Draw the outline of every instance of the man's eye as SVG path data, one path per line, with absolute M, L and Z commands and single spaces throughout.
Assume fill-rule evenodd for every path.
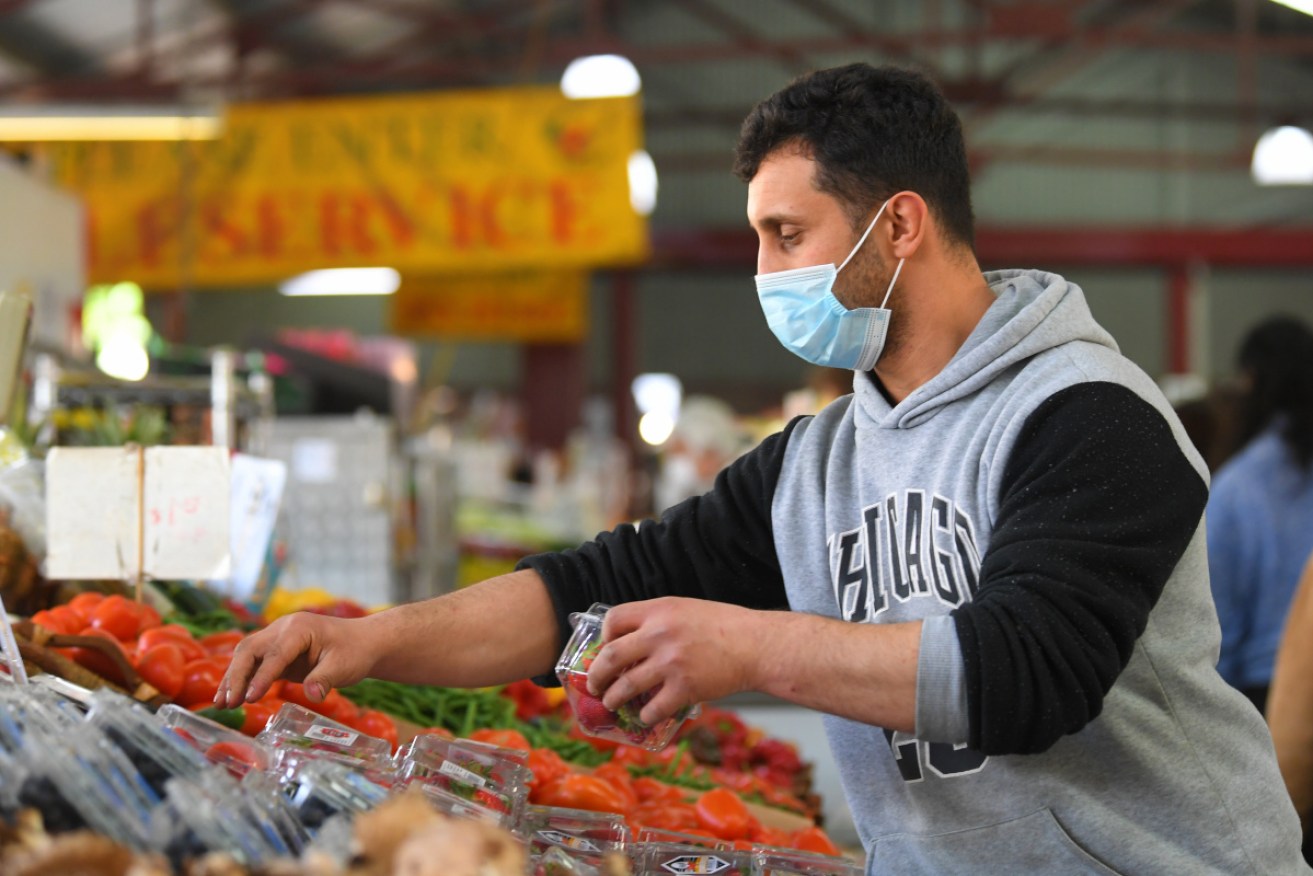
M 798 235 L 797 233 L 793 233 L 789 234 L 780 234 L 779 239 L 782 243 L 787 245 L 795 242 Z

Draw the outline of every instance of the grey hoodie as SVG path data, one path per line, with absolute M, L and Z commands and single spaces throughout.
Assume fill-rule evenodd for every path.
M 566 613 L 592 603 L 683 595 L 801 611 L 863 624 L 922 620 L 915 737 L 828 715 L 826 727 L 872 874 L 1003 872 L 1253 874 L 1308 872 L 1300 856 L 1300 827 L 1281 780 L 1264 720 L 1215 670 L 1221 636 L 1208 585 L 1203 518 L 1208 471 L 1161 393 L 1094 321 L 1078 288 L 1052 273 L 1009 271 L 986 275 L 998 299 L 945 369 L 895 407 L 867 373 L 855 373 L 854 391 L 812 418 L 800 418 L 725 471 L 712 492 L 667 511 L 662 520 L 603 534 L 578 550 L 527 558 L 547 583 L 564 630 Z

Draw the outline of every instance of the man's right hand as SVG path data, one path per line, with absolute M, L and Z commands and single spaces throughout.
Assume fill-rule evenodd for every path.
M 331 689 L 352 684 L 364 678 L 371 670 L 375 658 L 368 643 L 370 618 L 346 620 L 305 612 L 298 612 L 280 618 L 266 628 L 245 638 L 234 651 L 232 661 L 219 687 L 214 702 L 221 707 L 232 708 L 257 700 L 280 678 L 303 682 L 307 696 L 313 701 L 321 701 Z

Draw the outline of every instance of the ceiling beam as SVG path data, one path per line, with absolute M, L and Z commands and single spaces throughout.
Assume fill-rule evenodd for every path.
M 5 55 L 37 71 L 42 77 L 55 78 L 100 72 L 100 66 L 95 58 L 87 54 L 73 42 L 65 39 L 39 23 L 28 13 L 35 4 L 30 0 L 11 0 L 6 7 L 0 7 L 0 13 L 3 17 L 3 25 L 0 29 L 0 53 Z
M 812 68 L 805 53 L 784 42 L 770 42 L 763 39 L 738 19 L 707 0 L 670 0 L 687 14 L 700 20 L 729 37 L 738 49 L 754 55 L 773 58 L 795 76 Z
M 1146 228 L 983 226 L 976 228 L 976 254 L 982 266 L 1030 264 L 1040 258 L 1046 266 L 1151 267 L 1167 268 L 1203 264 L 1220 267 L 1313 268 L 1313 228 L 1162 229 Z M 757 258 L 757 237 L 750 229 L 718 229 L 686 230 L 653 229 L 653 268 L 751 270 Z

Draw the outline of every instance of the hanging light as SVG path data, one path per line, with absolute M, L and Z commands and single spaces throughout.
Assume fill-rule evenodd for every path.
M 622 56 L 609 54 L 580 57 L 570 62 L 563 74 L 560 85 L 562 92 L 567 98 L 576 99 L 631 96 L 638 93 L 641 87 L 641 78 L 633 63 Z
M 1254 181 L 1260 185 L 1313 185 L 1313 135 L 1306 129 L 1292 125 L 1284 125 L 1267 130 L 1258 140 L 1253 153 L 1251 171 Z
M 393 268 L 380 267 L 376 268 L 348 268 L 313 270 L 297 276 L 281 284 L 280 291 L 283 296 L 383 295 L 393 294 L 400 285 L 400 274 Z

